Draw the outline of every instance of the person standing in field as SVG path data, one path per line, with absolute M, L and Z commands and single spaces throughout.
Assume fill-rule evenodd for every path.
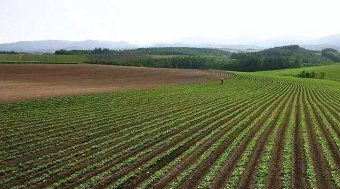
M 225 83 L 224 82 L 224 78 L 221 78 L 221 84 Z

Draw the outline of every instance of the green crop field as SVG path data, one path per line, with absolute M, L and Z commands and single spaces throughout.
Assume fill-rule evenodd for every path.
M 84 55 L 39 55 L 27 54 L 23 56 L 22 61 L 32 62 L 36 61 L 39 62 L 58 63 L 80 63 L 84 62 L 88 60 L 86 56 Z
M 0 54 L 0 62 L 14 62 L 19 61 L 20 55 L 21 54 Z
M 340 64 L 331 64 L 333 65 L 319 66 L 311 67 L 307 67 L 291 69 L 278 70 L 272 71 L 270 71 L 258 72 L 262 75 L 269 75 L 288 76 L 294 76 L 301 72 L 302 71 L 308 71 L 325 72 L 326 74 L 326 75 L 325 79 L 327 80 L 340 81 Z
M 88 59 L 86 55 L 59 55 L 45 54 L 41 55 L 37 54 L 0 54 L 0 64 L 1 62 L 8 63 L 82 63 L 86 61 L 88 61 Z
M 297 78 L 291 76 L 300 70 L 295 70 L 249 73 L 236 73 L 233 78 L 225 80 L 223 86 L 219 82 L 136 91 L 130 91 L 59 98 L 0 104 L 0 188 L 128 188 L 291 188 L 340 188 L 340 84 L 335 69 L 339 73 L 340 66 L 307 69 L 323 69 L 326 73 L 326 80 Z

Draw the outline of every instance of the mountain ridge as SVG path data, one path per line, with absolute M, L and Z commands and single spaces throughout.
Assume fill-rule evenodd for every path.
M 310 50 L 321 50 L 327 48 L 332 48 L 340 51 L 340 34 L 336 34 L 315 39 L 308 39 L 293 37 L 280 37 L 259 41 L 251 40 L 247 43 L 241 40 L 239 44 L 234 43 L 236 39 L 232 39 L 228 42 L 226 39 L 218 41 L 216 39 L 206 40 L 203 38 L 198 38 L 196 39 L 192 38 L 189 40 L 184 39 L 176 41 L 177 42 L 158 43 L 139 45 L 133 44 L 123 41 L 111 42 L 113 41 L 93 40 L 78 41 L 60 40 L 51 40 L 29 41 L 22 41 L 11 43 L 6 43 L 0 44 L 0 51 L 34 52 L 53 52 L 60 49 L 73 50 L 88 50 L 96 48 L 106 48 L 116 50 L 135 49 L 141 47 L 184 47 L 207 48 L 232 49 L 242 50 L 253 49 L 259 50 L 281 46 L 291 45 L 295 44 Z
M 104 48 L 114 49 L 118 50 L 129 49 L 137 48 L 137 46 L 123 41 L 113 42 L 109 41 L 91 40 L 79 41 L 57 40 L 42 40 L 38 41 L 22 41 L 11 43 L 6 43 L 0 44 L 0 51 L 6 51 L 29 52 L 53 52 L 57 50 L 64 49 L 71 50 L 75 49 L 84 50 L 93 49 L 97 47 Z

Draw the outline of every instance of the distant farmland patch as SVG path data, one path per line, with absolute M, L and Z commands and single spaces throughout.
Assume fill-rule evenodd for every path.
M 0 54 L 0 63 L 82 63 L 88 61 L 88 59 L 86 55 L 62 55 L 42 54 L 44 55 L 38 54 Z
M 0 62 L 14 62 L 19 61 L 20 57 L 20 54 L 0 54 Z
M 102 56 L 98 55 L 93 55 L 88 57 L 89 61 L 92 62 L 101 61 L 99 62 L 106 61 L 124 61 L 129 60 L 146 59 L 151 57 L 147 55 L 106 55 Z
M 165 58 L 169 58 L 177 56 L 178 55 L 128 55 L 130 54 L 124 55 L 69 55 L 62 55 L 42 54 L 0 54 L 0 63 L 74 63 L 97 62 L 120 62 L 132 60 L 137 60 L 154 58 L 157 59 Z
M 88 59 L 86 56 L 82 55 L 39 55 L 29 54 L 25 54 L 22 59 L 22 61 L 28 61 L 26 62 L 35 61 L 40 62 L 59 63 L 79 63 L 87 61 Z

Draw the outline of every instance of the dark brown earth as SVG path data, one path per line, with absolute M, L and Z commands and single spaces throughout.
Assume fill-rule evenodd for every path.
M 105 65 L 71 64 L 73 65 L 61 64 L 0 64 L 0 101 L 13 101 L 42 98 L 50 97 L 63 96 L 101 92 L 107 92 L 124 90 L 153 88 L 163 86 L 200 83 L 215 80 L 221 77 L 215 72 L 195 70 L 166 69 L 160 68 L 149 68 L 127 67 Z

